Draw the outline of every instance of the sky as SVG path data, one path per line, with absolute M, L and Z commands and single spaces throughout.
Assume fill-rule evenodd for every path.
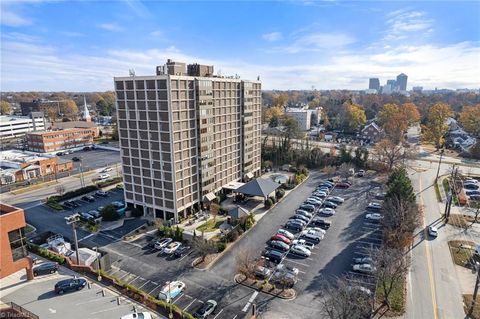
M 1 52 L 0 91 L 75 91 L 80 92 L 113 90 L 113 76 L 128 76 L 129 69 L 134 69 L 137 75 L 153 75 L 157 65 L 163 65 L 167 58 L 188 63 L 214 64 L 216 73 L 223 75 L 238 75 L 244 79 L 256 79 L 259 75 L 264 89 L 367 89 L 369 77 L 379 77 L 381 85 L 403 72 L 408 75 L 408 90 L 415 86 L 422 86 L 426 89 L 443 88 L 480 88 L 480 2 L 442 1 L 284 1 L 78 1 L 2 0 L 0 20 Z

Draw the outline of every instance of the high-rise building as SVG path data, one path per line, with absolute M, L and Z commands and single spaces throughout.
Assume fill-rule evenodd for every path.
M 117 118 L 122 160 L 125 191 L 125 199 L 128 205 L 142 208 L 146 214 L 154 215 L 159 218 L 178 221 L 179 217 L 188 215 L 194 206 L 211 202 L 224 186 L 234 181 L 245 181 L 260 175 L 261 137 L 261 82 L 241 80 L 237 77 L 213 77 L 213 66 L 189 65 L 187 74 L 184 63 L 168 61 L 166 66 L 157 67 L 156 75 L 146 76 L 114 77 L 118 115 Z
M 380 89 L 380 82 L 378 78 L 370 78 L 369 81 L 369 89 L 372 89 L 377 90 L 377 93 Z
M 398 89 L 398 90 L 402 91 L 406 91 L 407 85 L 408 76 L 406 74 L 402 73 L 396 77 L 396 85 Z

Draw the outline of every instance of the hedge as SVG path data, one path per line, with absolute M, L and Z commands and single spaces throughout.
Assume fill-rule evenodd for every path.
M 46 205 L 51 208 L 59 211 L 63 210 L 63 207 L 59 204 L 55 198 L 50 197 L 47 201 Z
M 285 191 L 282 189 L 277 189 L 276 193 L 275 193 L 277 200 L 277 201 L 282 198 L 285 194 Z
M 265 200 L 264 204 L 266 208 L 270 208 L 273 204 L 272 200 L 271 198 L 267 198 L 269 199 Z
M 71 191 L 67 192 L 61 196 L 52 196 L 49 198 L 58 202 L 76 197 L 95 191 L 99 189 L 98 186 L 94 185 L 89 185 L 91 186 L 88 186 Z
M 114 178 L 105 180 L 105 181 L 98 182 L 96 185 L 100 188 L 101 188 L 112 185 L 117 184 L 121 182 L 122 182 L 122 177 L 116 177 Z
M 59 263 L 57 264 L 62 264 L 65 262 L 65 258 L 51 252 L 48 249 L 42 248 L 38 246 L 29 244 L 28 249 L 32 252 L 40 256 L 50 260 Z

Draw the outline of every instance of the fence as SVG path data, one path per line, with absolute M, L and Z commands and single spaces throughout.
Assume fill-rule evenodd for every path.
M 7 303 L 9 304 L 10 308 L 14 310 L 17 313 L 7 314 L 6 313 L 5 318 L 23 318 L 21 317 L 32 319 L 39 319 L 39 316 L 36 315 L 22 307 L 12 302 Z M 4 318 L 4 316 L 3 311 L 8 312 L 8 310 L 9 309 L 5 310 L 2 309 L 2 318 Z M 18 314 L 22 314 L 22 317 L 18 316 Z

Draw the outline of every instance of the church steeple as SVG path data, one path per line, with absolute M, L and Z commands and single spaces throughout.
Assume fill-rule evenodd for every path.
M 82 114 L 83 114 L 83 120 L 87 121 L 85 122 L 90 122 L 91 120 L 91 116 L 90 116 L 88 108 L 87 109 L 86 98 L 84 94 L 84 106 Z

